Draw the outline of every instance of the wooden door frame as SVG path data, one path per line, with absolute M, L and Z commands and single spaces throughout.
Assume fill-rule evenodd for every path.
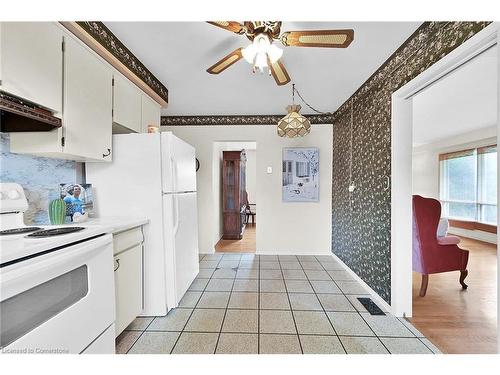
M 498 23 L 494 22 L 482 30 L 392 94 L 391 111 L 391 311 L 397 316 L 412 317 L 412 149 L 413 107 L 412 97 L 422 90 L 433 84 L 489 48 L 499 49 Z M 500 102 L 497 106 L 497 119 L 500 119 Z M 500 77 L 500 59 L 497 59 L 498 69 L 498 77 Z M 497 78 L 498 92 L 500 92 L 500 85 Z M 500 132 L 499 120 L 497 133 Z M 500 160 L 498 166 L 500 175 Z M 500 209 L 498 215 L 500 217 Z

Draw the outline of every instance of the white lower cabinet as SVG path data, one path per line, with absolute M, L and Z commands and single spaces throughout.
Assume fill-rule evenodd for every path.
M 115 335 L 117 336 L 143 311 L 143 253 L 142 232 L 140 228 L 136 228 L 131 230 L 117 234 L 114 239 L 114 261 L 116 320 L 115 321 Z M 138 234 L 140 233 L 141 242 L 137 244 Z M 130 241 L 137 243 L 129 248 Z M 124 251 L 122 247 L 127 247 Z

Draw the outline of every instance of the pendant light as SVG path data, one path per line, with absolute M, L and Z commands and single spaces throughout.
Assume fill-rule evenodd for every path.
M 304 136 L 310 133 L 311 128 L 311 124 L 309 120 L 305 117 L 299 113 L 301 106 L 294 103 L 295 91 L 295 84 L 292 84 L 292 105 L 287 106 L 286 109 L 288 113 L 278 123 L 277 132 L 280 137 L 287 137 L 291 138 L 300 137 Z

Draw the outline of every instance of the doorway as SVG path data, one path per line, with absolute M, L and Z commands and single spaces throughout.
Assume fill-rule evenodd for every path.
M 257 246 L 256 230 L 257 222 L 257 204 L 256 195 L 257 173 L 256 165 L 257 147 L 257 142 L 224 141 L 226 142 L 214 142 L 213 149 L 213 179 L 214 183 L 213 188 L 215 212 L 214 246 L 216 252 L 226 252 L 255 253 Z
M 391 307 L 396 315 L 412 318 L 413 323 L 435 342 L 445 345 L 443 352 L 475 353 L 481 342 L 490 344 L 481 347 L 480 352 L 496 352 L 497 309 L 498 299 L 495 295 L 498 283 L 497 274 L 498 262 L 496 247 L 465 237 L 463 231 L 453 229 L 452 234 L 463 234 L 459 246 L 469 251 L 469 268 L 476 268 L 473 277 L 470 272 L 468 279 L 472 287 L 463 292 L 458 283 L 458 273 L 430 274 L 428 295 L 419 299 L 413 296 L 413 291 L 420 288 L 420 275 L 416 276 L 418 280 L 417 287 L 412 272 L 412 246 L 413 230 L 412 195 L 416 193 L 440 200 L 444 215 L 457 215 L 456 209 L 460 204 L 479 207 L 483 202 L 459 202 L 458 206 L 444 195 L 443 186 L 442 165 L 438 152 L 424 143 L 435 144 L 440 142 L 452 151 L 454 147 L 460 150 L 460 141 L 476 158 L 482 144 L 488 131 L 483 129 L 483 137 L 477 140 L 478 144 L 471 144 L 471 134 L 478 133 L 482 129 L 462 129 L 462 134 L 441 134 L 440 139 L 428 139 L 419 145 L 419 139 L 439 134 L 442 129 L 436 126 L 423 133 L 416 129 L 420 108 L 426 93 L 448 86 L 436 100 L 444 100 L 455 94 L 449 83 L 461 75 L 465 78 L 471 76 L 462 74 L 489 55 L 495 58 L 491 68 L 495 74 L 495 78 L 489 77 L 493 84 L 494 121 L 489 130 L 495 144 L 498 131 L 498 73 L 500 69 L 498 60 L 497 25 L 492 24 L 460 46 L 393 94 L 392 99 L 392 125 L 391 248 Z M 458 120 L 452 121 L 451 132 L 460 130 L 460 121 L 467 115 L 472 115 L 471 120 L 464 122 L 469 125 L 484 114 L 477 110 L 475 117 L 469 101 L 462 116 Z M 425 161 L 419 156 L 414 158 L 414 147 L 436 153 Z M 495 188 L 495 213 L 498 217 L 498 189 Z M 454 114 L 450 112 L 440 120 L 442 125 Z M 422 171 L 412 178 L 412 165 Z M 495 168 L 498 174 L 498 156 L 495 150 Z M 423 183 L 428 177 L 435 190 Z M 455 107 L 456 112 L 463 110 L 464 104 Z M 470 337 L 475 337 L 478 345 L 472 343 Z M 448 285 L 448 277 L 453 277 L 453 283 Z M 462 138 L 453 145 L 451 140 Z M 476 83 L 475 88 L 487 86 Z M 428 107 L 426 114 L 433 115 Z M 448 343 L 439 340 L 447 337 Z M 496 243 L 496 233 L 491 236 Z M 481 266 L 489 266 L 487 270 Z M 478 217 L 482 215 L 478 210 Z

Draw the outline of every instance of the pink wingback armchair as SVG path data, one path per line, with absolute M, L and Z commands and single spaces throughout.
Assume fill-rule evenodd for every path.
M 464 282 L 468 274 L 467 267 L 469 252 L 458 247 L 457 237 L 453 236 L 442 237 L 438 238 L 436 234 L 441 215 L 441 206 L 440 201 L 433 199 L 415 195 L 413 197 L 413 271 L 417 272 L 422 274 L 422 282 L 420 292 L 421 297 L 425 296 L 428 284 L 429 274 L 439 273 L 453 271 L 460 271 L 460 275 L 459 282 L 464 290 L 468 287 Z

